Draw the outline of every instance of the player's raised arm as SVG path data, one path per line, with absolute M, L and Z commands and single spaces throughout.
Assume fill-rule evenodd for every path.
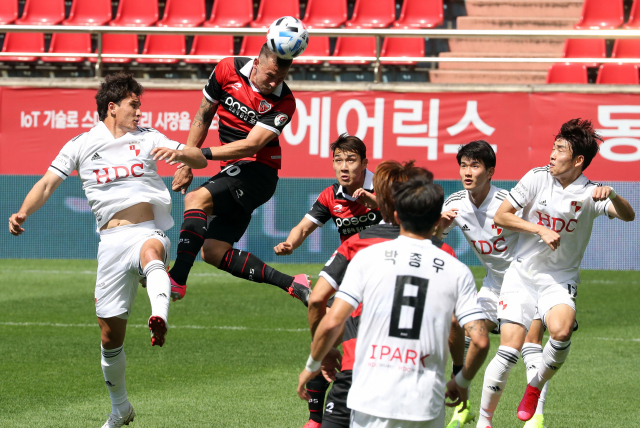
M 203 154 L 201 149 L 194 147 L 185 147 L 181 150 L 176 150 L 164 147 L 157 147 L 152 150 L 150 154 L 154 155 L 153 160 L 155 161 L 159 161 L 163 160 L 171 165 L 178 163 L 181 163 L 190 168 L 199 169 L 205 168 L 208 164 L 207 160 Z
M 207 159 L 223 161 L 228 160 L 240 159 L 253 156 L 268 143 L 272 140 L 277 137 L 276 133 L 260 126 L 254 126 L 245 139 L 234 141 L 219 147 L 211 147 L 202 150 Z
M 291 230 L 289 235 L 285 241 L 280 243 L 273 248 L 276 255 L 290 255 L 294 250 L 298 248 L 311 233 L 317 229 L 318 225 L 305 217 L 301 221 L 298 225 Z
M 613 188 L 609 186 L 599 186 L 595 188 L 592 196 L 594 201 L 603 201 L 607 199 L 611 199 L 611 203 L 607 209 L 607 214 L 611 217 L 617 218 L 627 222 L 633 221 L 635 218 L 635 213 L 629 202 L 621 196 L 617 194 Z
M 9 229 L 10 233 L 16 236 L 20 235 L 26 230 L 21 227 L 28 217 L 44 205 L 51 195 L 64 180 L 48 170 L 43 177 L 36 183 L 26 197 L 19 211 L 9 218 Z

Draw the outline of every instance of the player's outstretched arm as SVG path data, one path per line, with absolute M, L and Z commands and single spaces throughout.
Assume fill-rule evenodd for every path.
M 191 168 L 198 169 L 205 168 L 208 164 L 207 160 L 202 152 L 199 148 L 191 147 L 185 147 L 181 150 L 175 150 L 164 147 L 157 147 L 150 152 L 154 156 L 153 161 L 159 161 L 163 160 L 168 164 L 173 165 L 177 163 L 181 163 Z
M 544 226 L 535 224 L 521 218 L 516 215 L 517 210 L 506 197 L 496 212 L 494 219 L 495 224 L 501 227 L 521 233 L 538 234 L 543 241 L 553 250 L 557 249 L 560 244 L 560 235 L 552 230 L 544 227 Z
M 367 191 L 362 188 L 355 190 L 352 196 L 357 200 L 355 201 L 370 209 L 377 209 L 378 207 L 377 199 L 375 194 Z
M 253 156 L 268 143 L 272 140 L 277 137 L 277 134 L 267 129 L 260 126 L 254 126 L 248 135 L 246 139 L 236 141 L 217 147 L 209 147 L 210 153 L 206 159 L 223 161 L 228 160 L 240 159 Z
M 331 296 L 335 293 L 335 290 L 329 282 L 323 277 L 319 277 L 309 298 L 308 305 L 308 318 L 310 330 L 313 338 L 315 337 L 316 329 L 327 312 L 327 302 Z
M 610 198 L 612 203 L 608 206 L 608 215 L 622 220 L 628 222 L 635 220 L 635 213 L 629 202 L 621 196 L 616 193 L 614 189 L 608 186 L 600 186 L 595 188 L 592 196 L 594 201 L 602 201 Z
M 311 221 L 305 217 L 301 221 L 297 226 L 293 228 L 285 241 L 278 244 L 274 249 L 275 254 L 280 256 L 292 254 L 293 251 L 298 248 L 311 233 L 317 229 L 318 225 Z
M 35 212 L 44 205 L 51 195 L 64 180 L 48 170 L 43 177 L 36 183 L 26 197 L 19 211 L 9 218 L 9 229 L 10 233 L 16 236 L 21 235 L 25 230 L 21 225 L 26 221 L 27 217 Z

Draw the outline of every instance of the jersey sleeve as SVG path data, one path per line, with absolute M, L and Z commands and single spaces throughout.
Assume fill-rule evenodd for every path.
M 79 168 L 80 146 L 79 142 L 77 141 L 79 137 L 77 137 L 65 144 L 48 169 L 50 171 L 57 175 L 64 180 L 75 170 Z
M 538 171 L 536 174 L 535 170 L 532 170 L 527 173 L 509 193 L 507 198 L 511 204 L 516 210 L 520 210 L 530 203 L 539 191 L 539 187 L 540 179 L 537 177 L 543 177 L 545 172 Z
M 323 191 L 316 200 L 312 206 L 310 210 L 304 217 L 321 227 L 328 221 L 331 219 L 331 213 L 329 204 L 326 195 L 326 191 Z
M 486 319 L 477 301 L 477 292 L 474 278 L 470 270 L 465 265 L 463 271 L 458 281 L 458 295 L 455 307 L 455 314 L 461 327 L 467 323 L 475 320 Z
M 348 266 L 341 285 L 340 290 L 336 293 L 335 297 L 343 300 L 350 304 L 354 309 L 357 309 L 363 298 L 365 279 L 367 257 L 359 252 Z
M 228 66 L 227 61 L 223 60 L 215 67 L 210 76 L 207 83 L 203 89 L 203 94 L 211 103 L 217 104 L 222 96 L 222 85 L 223 79 L 227 77 L 228 73 Z
M 344 277 L 346 271 L 350 262 L 349 249 L 351 238 L 341 244 L 341 245 L 334 253 L 325 265 L 319 275 L 329 282 L 335 290 L 339 289 Z
M 154 130 L 155 132 L 154 137 L 154 147 L 161 147 L 168 148 L 174 150 L 182 150 L 185 146 L 185 145 L 173 140 L 172 140 L 163 134 L 159 132 Z
M 607 199 L 603 201 L 596 201 L 595 204 L 595 211 L 596 217 L 603 215 L 606 215 L 609 219 L 614 218 L 610 216 L 609 215 L 608 210 L 611 203 L 612 203 L 610 199 Z
M 256 123 L 256 125 L 271 131 L 279 136 L 283 129 L 291 120 L 296 109 L 295 100 L 291 97 L 287 97 L 277 104 L 274 109 L 260 116 L 260 117 Z

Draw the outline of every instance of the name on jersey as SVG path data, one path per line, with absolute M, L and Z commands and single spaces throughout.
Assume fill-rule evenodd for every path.
M 574 232 L 577 227 L 578 219 L 571 219 L 567 221 L 563 219 L 559 218 L 552 217 L 548 214 L 536 211 L 539 219 L 538 224 L 550 229 L 557 233 L 563 232 L 563 230 L 569 233 Z
M 96 176 L 96 180 L 98 184 L 105 184 L 120 179 L 126 178 L 130 176 L 135 177 L 142 177 L 144 174 L 143 170 L 144 166 L 142 163 L 132 164 L 131 167 L 123 166 L 114 166 L 93 170 Z
M 372 347 L 368 363 L 369 366 L 374 367 L 386 362 L 392 363 L 393 362 L 398 362 L 404 364 L 411 364 L 415 366 L 421 365 L 422 367 L 426 367 L 424 360 L 430 356 L 430 354 L 423 355 L 414 350 L 410 349 L 402 350 L 398 346 L 394 349 L 385 345 L 371 345 Z
M 235 116 L 239 119 L 251 125 L 255 125 L 257 123 L 258 113 L 244 104 L 240 102 L 229 94 L 225 94 L 223 97 L 223 103 L 226 109 Z

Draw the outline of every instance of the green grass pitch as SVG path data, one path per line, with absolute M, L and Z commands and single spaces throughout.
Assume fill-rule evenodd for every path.
M 170 329 L 164 348 L 151 348 L 146 323 L 150 310 L 146 291 L 140 287 L 125 341 L 128 393 L 137 415 L 132 427 L 247 427 L 302 428 L 307 418 L 306 404 L 296 396 L 297 377 L 307 358 L 310 340 L 304 305 L 272 286 L 241 281 L 198 262 L 193 270 L 185 300 L 171 304 Z M 111 407 L 100 369 L 99 333 L 93 303 L 96 262 L 70 260 L 0 260 L 0 427 L 101 427 Z M 546 427 L 639 427 L 640 364 L 640 275 L 636 272 L 608 272 L 584 271 L 578 293 L 578 318 L 581 329 L 574 335 L 571 353 L 560 373 L 551 381 L 546 409 Z M 515 412 L 527 379 L 522 362 L 517 363 L 495 416 L 495 428 L 523 427 Z M 303 272 L 316 275 L 321 265 L 278 265 L 279 269 L 291 274 Z M 483 370 L 472 384 L 472 407 L 477 413 Z M 494 336 L 488 362 L 498 348 L 498 338 Z M 483 270 L 473 268 L 479 285 Z

